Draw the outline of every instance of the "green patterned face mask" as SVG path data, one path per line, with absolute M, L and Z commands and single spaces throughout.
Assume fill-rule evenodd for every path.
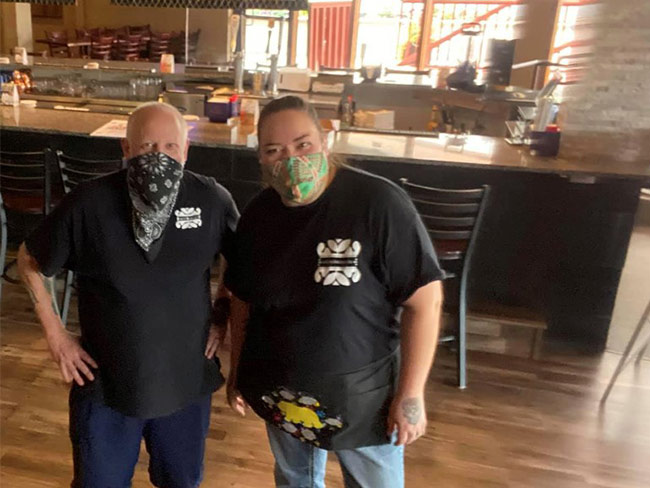
M 329 170 L 328 160 L 326 154 L 321 152 L 300 156 L 294 156 L 277 162 L 270 171 L 269 184 L 286 200 L 298 204 L 302 204 L 311 200 L 314 195 L 321 187 Z

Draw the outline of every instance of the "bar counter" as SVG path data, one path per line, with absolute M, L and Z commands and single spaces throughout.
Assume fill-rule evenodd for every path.
M 650 167 L 649 163 L 579 162 L 533 157 L 524 150 L 509 145 L 502 139 L 468 135 L 462 150 L 450 145 L 446 135 L 435 138 L 343 132 L 336 137 L 333 149 L 346 157 L 350 164 L 395 181 L 402 177 L 424 185 L 458 188 L 490 185 L 492 190 L 476 251 L 469 287 L 469 303 L 491 301 L 515 307 L 526 307 L 542 314 L 548 325 L 548 335 L 590 351 L 601 351 L 605 346 L 615 299 L 638 204 L 640 188 L 650 186 Z M 106 122 L 125 116 L 31 108 L 22 106 L 1 108 L 0 143 L 4 151 L 41 150 L 48 147 L 82 159 L 121 158 L 119 139 L 89 136 Z M 217 130 L 214 124 L 193 121 L 190 133 L 191 144 L 187 168 L 213 177 L 231 191 L 241 209 L 260 190 L 260 174 L 255 149 L 246 147 L 243 136 L 233 141 Z
M 453 165 L 457 167 L 479 167 L 487 169 L 548 173 L 577 178 L 600 177 L 635 179 L 650 182 L 650 163 L 644 162 L 617 164 L 609 162 L 574 162 L 562 159 L 534 157 L 519 146 L 508 145 L 503 138 L 479 136 L 468 136 L 462 149 L 448 145 L 451 136 L 442 133 L 439 138 L 376 134 L 361 132 L 342 132 L 337 135 L 332 151 L 350 158 L 398 162 L 426 165 Z M 50 110 L 21 106 L 17 108 L 4 106 L 1 109 L 3 129 L 69 136 L 87 136 L 107 122 L 117 119 L 126 120 L 126 116 L 67 110 Z M 215 129 L 216 125 L 204 120 L 191 123 L 190 140 L 193 146 L 212 148 L 235 148 L 246 150 L 246 138 L 242 135 L 234 143 Z

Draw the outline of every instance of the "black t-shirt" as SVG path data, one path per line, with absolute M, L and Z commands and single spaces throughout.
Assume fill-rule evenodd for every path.
M 332 418 L 331 425 L 342 423 L 348 431 L 347 437 L 340 431 L 312 427 L 304 439 L 326 448 L 356 447 L 385 441 L 384 426 L 376 425 L 386 409 L 385 402 L 397 377 L 397 355 L 401 306 L 419 287 L 443 277 L 428 234 L 407 194 L 391 181 L 355 169 L 341 168 L 323 195 L 308 206 L 286 207 L 275 190 L 266 189 L 251 202 L 243 214 L 237 230 L 236 250 L 230 262 L 225 283 L 233 293 L 252 306 L 240 363 L 239 388 L 257 413 L 296 436 L 295 427 L 301 433 L 306 424 L 321 426 L 298 400 L 321 405 L 314 411 L 319 418 Z M 350 396 L 380 388 L 385 389 L 372 407 L 363 402 L 359 405 L 350 405 Z M 368 411 L 365 418 L 374 418 L 373 424 L 351 435 L 359 421 L 352 419 L 359 408 L 376 408 L 378 418 Z M 287 417 L 296 419 L 305 414 L 304 421 L 287 425 Z
M 239 214 L 229 192 L 209 178 L 185 170 L 174 210 L 162 235 L 159 253 L 153 262 L 148 262 L 144 251 L 134 240 L 131 215 L 132 207 L 127 188 L 125 170 L 82 184 L 63 201 L 27 239 L 26 246 L 45 276 L 51 276 L 63 268 L 75 271 L 77 278 L 82 345 L 98 363 L 97 379 L 84 388 L 88 393 L 101 397 L 106 405 L 130 416 L 149 418 L 167 415 L 189 404 L 201 395 L 214 391 L 223 381 L 217 362 L 205 358 L 204 351 L 211 318 L 210 268 L 218 253 L 228 256 Z

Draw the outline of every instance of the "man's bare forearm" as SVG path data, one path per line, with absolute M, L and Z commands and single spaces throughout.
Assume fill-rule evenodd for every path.
M 52 305 L 52 298 L 45 285 L 43 276 L 36 261 L 29 253 L 24 243 L 20 247 L 17 260 L 18 270 L 24 285 L 27 290 L 32 301 L 38 318 L 44 329 L 46 334 L 57 333 L 64 329 L 60 319 Z

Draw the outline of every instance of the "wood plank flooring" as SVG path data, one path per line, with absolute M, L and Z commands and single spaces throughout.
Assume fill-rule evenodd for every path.
M 469 354 L 469 388 L 461 392 L 445 381 L 454 377 L 453 356 L 442 348 L 427 387 L 429 427 L 426 436 L 406 450 L 407 486 L 411 488 L 437 487 L 452 488 L 638 488 L 650 486 L 650 362 L 645 361 L 636 370 L 632 367 L 621 377 L 604 409 L 599 411 L 598 400 L 619 357 L 611 354 L 595 357 L 581 356 L 557 346 L 545 348 L 541 362 L 475 351 Z M 4 283 L 3 291 L 1 341 L 1 389 L 0 486 L 10 488 L 68 487 L 71 474 L 71 459 L 67 428 L 67 388 L 60 379 L 32 313 L 25 293 L 18 287 Z M 267 447 L 263 424 L 251 414 L 242 420 L 228 409 L 222 391 L 214 396 L 212 420 L 207 446 L 204 487 L 258 488 L 272 486 L 272 458 Z M 143 449 L 134 480 L 134 488 L 147 487 L 146 454 Z M 332 460 L 328 467 L 328 487 L 342 487 L 338 466 Z

